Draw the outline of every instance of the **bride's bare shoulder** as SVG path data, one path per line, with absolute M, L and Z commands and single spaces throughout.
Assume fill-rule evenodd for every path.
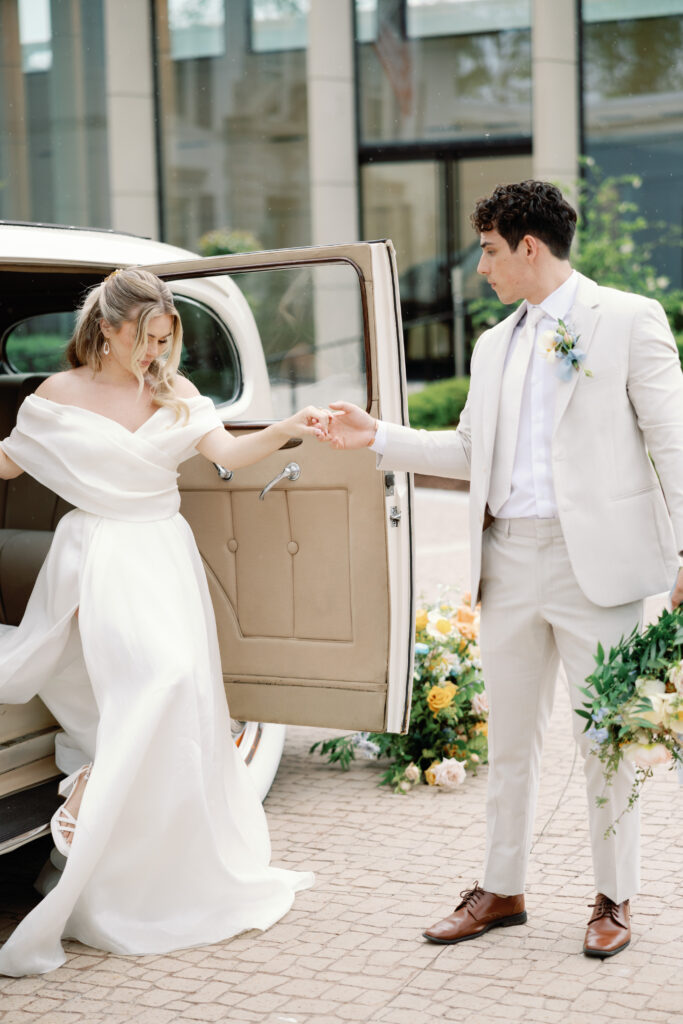
M 84 382 L 85 374 L 91 374 L 87 367 L 79 367 L 54 374 L 42 381 L 36 390 L 35 394 L 46 399 L 67 403 L 79 393 Z
M 173 377 L 173 388 L 178 397 L 187 399 L 199 396 L 200 393 L 193 383 L 187 378 L 178 374 Z

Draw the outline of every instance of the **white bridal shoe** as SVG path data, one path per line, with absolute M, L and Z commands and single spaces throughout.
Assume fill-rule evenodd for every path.
M 86 783 L 90 776 L 92 764 L 86 764 L 60 782 L 58 789 L 59 795 L 65 797 L 65 803 L 59 807 L 52 817 L 50 824 L 53 840 L 57 849 L 64 857 L 68 857 L 71 847 L 71 842 L 67 842 L 68 835 L 72 842 L 77 820 L 67 808 L 66 803 L 82 777 Z

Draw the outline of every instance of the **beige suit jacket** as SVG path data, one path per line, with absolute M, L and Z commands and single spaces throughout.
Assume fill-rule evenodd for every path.
M 587 356 L 583 365 L 592 372 L 591 378 L 578 371 L 558 388 L 551 448 L 558 513 L 573 570 L 584 593 L 595 604 L 611 607 L 670 589 L 676 577 L 679 551 L 683 550 L 683 380 L 676 346 L 662 306 L 654 300 L 604 287 L 580 275 L 575 302 L 567 318 Z M 405 470 L 470 480 L 471 579 L 473 596 L 478 594 L 481 570 L 481 547 L 504 362 L 513 329 L 525 310 L 524 302 L 513 314 L 480 337 L 473 353 L 469 396 L 457 430 L 430 432 L 387 424 L 386 446 L 378 464 L 384 469 Z

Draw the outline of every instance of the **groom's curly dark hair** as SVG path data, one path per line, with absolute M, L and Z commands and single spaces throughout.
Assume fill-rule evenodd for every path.
M 476 232 L 497 230 L 514 252 L 525 235 L 532 235 L 547 245 L 553 255 L 560 259 L 567 259 L 576 227 L 577 215 L 573 207 L 566 201 L 557 187 L 549 183 L 535 180 L 527 180 L 520 183 L 497 186 L 491 196 L 478 200 L 470 220 Z

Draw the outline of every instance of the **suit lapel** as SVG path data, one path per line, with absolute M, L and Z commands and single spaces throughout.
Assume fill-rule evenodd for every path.
M 579 274 L 579 282 L 574 303 L 566 319 L 570 328 L 578 337 L 578 347 L 588 354 L 600 315 L 599 304 L 599 291 L 597 283 Z M 583 373 L 583 368 L 573 372 L 569 381 L 559 381 L 555 409 L 553 432 L 556 430 L 567 408 L 579 378 Z M 583 365 L 589 370 L 590 361 L 587 357 Z
M 523 301 L 518 309 L 496 328 L 496 337 L 491 336 L 487 354 L 489 365 L 485 372 L 486 388 L 482 405 L 482 450 L 486 466 L 490 468 L 498 419 L 501 387 L 505 361 L 513 331 L 526 311 L 527 303 Z

